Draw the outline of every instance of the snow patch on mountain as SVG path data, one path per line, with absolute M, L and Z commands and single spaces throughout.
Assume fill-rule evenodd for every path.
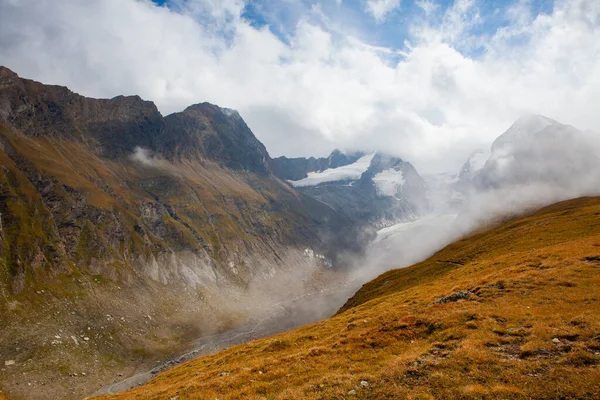
M 372 153 L 359 158 L 355 163 L 340 167 L 327 169 L 319 172 L 309 172 L 307 177 L 303 179 L 295 181 L 289 181 L 293 186 L 298 187 L 316 186 L 323 183 L 345 181 L 354 181 L 360 179 L 363 173 L 367 171 L 375 154 L 376 153 Z
M 401 170 L 391 169 L 387 169 L 375 175 L 372 179 L 375 184 L 376 189 L 378 196 L 386 196 L 395 197 L 399 189 L 400 189 L 404 186 L 405 182 L 404 174 Z

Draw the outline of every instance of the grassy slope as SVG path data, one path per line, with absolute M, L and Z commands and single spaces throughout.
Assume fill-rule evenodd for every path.
M 522 218 L 512 220 L 454 243 L 425 261 L 408 268 L 389 272 L 366 285 L 347 304 L 344 311 L 331 319 L 284 334 L 238 346 L 215 355 L 194 360 L 160 375 L 147 385 L 110 398 L 129 399 L 325 398 L 336 399 L 361 398 L 600 398 L 600 198 L 586 198 L 559 203 Z M 470 299 L 444 304 L 433 302 L 460 290 L 469 290 L 474 293 Z

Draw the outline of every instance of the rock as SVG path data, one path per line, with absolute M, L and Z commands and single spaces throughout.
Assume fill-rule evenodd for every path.
M 492 288 L 502 290 L 506 289 L 505 288 L 505 284 L 502 282 L 498 282 L 498 283 L 490 285 L 487 285 L 483 287 L 486 288 Z
M 444 304 L 454 302 L 461 300 L 465 300 L 470 298 L 473 293 L 467 290 L 462 290 L 453 294 L 442 298 L 434 302 L 436 304 Z
M 561 339 L 555 338 L 551 340 L 553 341 L 552 342 L 557 344 L 562 342 L 559 340 Z
M 355 390 L 351 390 L 346 394 L 351 395 L 356 395 L 356 391 Z
M 16 361 L 14 360 L 6 360 L 4 363 L 5 366 L 12 366 L 16 364 Z
M 85 378 L 86 374 L 87 373 L 82 372 L 81 375 L 82 376 L 84 376 Z
M 89 341 L 90 340 L 89 337 L 84 337 L 83 340 L 85 341 Z
M 369 382 L 365 380 L 364 380 L 360 382 L 360 386 L 363 387 L 367 387 L 369 386 Z

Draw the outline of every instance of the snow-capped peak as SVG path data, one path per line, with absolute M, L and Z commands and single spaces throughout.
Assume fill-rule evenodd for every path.
M 504 133 L 496 139 L 492 146 L 492 151 L 494 152 L 499 149 L 509 146 L 515 145 L 525 139 L 529 138 L 550 126 L 555 125 L 559 123 L 549 118 L 539 115 L 529 114 L 521 117 Z

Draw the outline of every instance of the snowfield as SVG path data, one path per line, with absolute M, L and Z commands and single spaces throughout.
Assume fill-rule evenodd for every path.
M 402 188 L 405 182 L 405 179 L 402 171 L 397 170 L 393 169 L 387 169 L 377 174 L 372 178 L 375 183 L 376 187 L 377 194 L 380 196 L 386 196 L 395 197 L 399 189 Z
M 298 187 L 316 186 L 322 183 L 344 181 L 354 181 L 360 179 L 361 175 L 366 172 L 370 165 L 375 153 L 373 153 L 362 157 L 352 164 L 336 168 L 332 168 L 319 172 L 310 172 L 307 177 L 296 181 L 289 181 L 293 186 Z

